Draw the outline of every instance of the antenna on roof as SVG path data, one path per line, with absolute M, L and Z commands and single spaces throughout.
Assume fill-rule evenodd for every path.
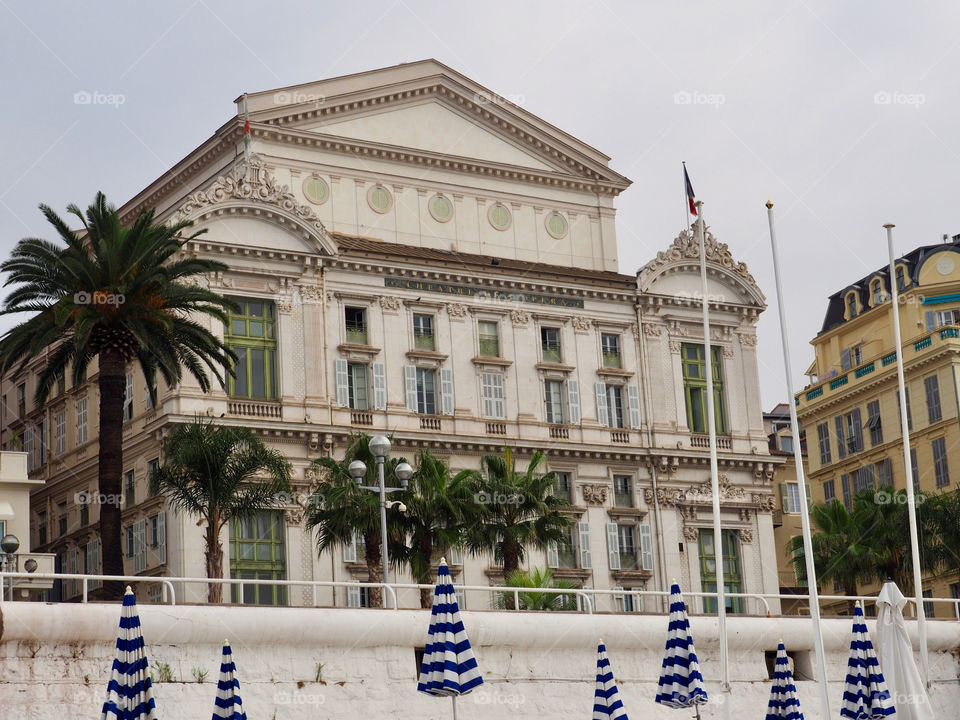
M 947 244 L 949 236 L 947 233 L 943 233 L 942 236 L 942 241 Z

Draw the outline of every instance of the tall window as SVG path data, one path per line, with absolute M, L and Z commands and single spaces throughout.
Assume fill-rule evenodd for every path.
M 345 319 L 346 343 L 368 345 L 368 338 L 366 312 L 364 308 L 350 307 L 345 307 Z
M 608 333 L 602 333 L 601 338 L 602 364 L 606 368 L 622 368 L 622 362 L 620 344 L 620 335 Z
M 882 423 L 881 420 L 879 400 L 875 400 L 868 403 L 867 408 L 868 417 L 866 425 L 870 433 L 871 446 L 876 446 L 883 443 Z
M 563 385 L 561 381 L 555 380 L 544 380 L 546 412 L 546 419 L 548 423 L 557 424 L 562 424 L 565 422 L 563 398 Z
M 136 504 L 136 493 L 135 476 L 133 470 L 130 470 L 124 473 L 124 485 L 125 507 L 130 508 Z
M 606 384 L 602 384 L 605 397 L 606 417 L 606 422 L 601 418 L 597 418 L 603 423 L 612 428 L 624 428 L 623 389 L 621 385 Z
M 230 520 L 230 567 L 231 577 L 237 579 L 282 580 L 286 578 L 285 539 L 285 525 L 283 513 L 278 511 L 265 511 L 241 520 Z M 286 587 L 279 585 L 245 585 L 243 589 L 243 604 L 287 605 Z M 231 594 L 233 603 L 239 602 L 238 585 L 233 585 Z
M 557 549 L 558 551 L 557 566 L 563 568 L 577 568 L 577 563 L 576 540 L 578 533 L 572 525 L 567 532 L 563 541 L 559 542 Z
M 911 469 L 913 479 L 914 491 L 919 493 L 920 482 L 917 451 L 916 446 L 910 449 Z
M 506 419 L 505 406 L 503 375 L 497 372 L 482 372 L 481 376 L 482 410 L 483 417 L 489 419 Z
M 621 524 L 617 526 L 620 566 L 620 570 L 638 570 L 638 560 L 636 534 L 637 526 L 634 524 Z
M 544 362 L 553 362 L 557 363 L 561 362 L 562 356 L 561 352 L 560 329 L 552 327 L 541 327 L 541 340 L 542 358 Z
M 59 456 L 64 454 L 66 449 L 66 410 L 60 409 L 55 416 L 55 421 L 54 425 L 55 429 L 54 435 L 55 441 L 55 454 Z
M 905 270 L 903 266 L 897 266 L 895 272 L 896 282 L 898 290 L 902 290 L 906 287 L 906 283 Z
M 858 312 L 858 306 L 856 292 L 852 292 L 847 294 L 847 304 L 848 318 L 851 319 L 857 316 Z
M 18 417 L 23 418 L 26 413 L 26 399 L 25 384 L 21 382 L 17 387 L 16 391 L 17 395 L 17 401 Z
M 782 509 L 785 513 L 792 514 L 797 514 L 801 512 L 801 499 L 799 483 L 793 482 L 781 483 L 781 501 Z M 810 498 L 810 486 L 806 484 L 806 492 L 808 499 L 808 505 Z
M 61 537 L 67 533 L 67 504 L 65 501 L 57 504 L 58 516 L 58 536 Z
M 500 353 L 499 344 L 498 323 L 494 321 L 478 321 L 478 328 L 479 352 L 480 356 L 499 357 Z
M 626 475 L 614 475 L 614 505 L 617 507 L 634 507 L 631 477 Z
M 939 390 L 938 377 L 934 375 L 925 378 L 924 382 L 928 414 L 928 422 L 931 423 L 939 422 L 942 418 L 942 413 Z
M 863 440 L 860 408 L 856 408 L 846 415 L 847 443 L 847 448 L 849 453 L 856 453 L 863 450 Z
M 554 473 L 555 479 L 553 486 L 554 495 L 568 502 L 573 502 L 572 485 L 572 476 L 571 472 L 561 471 Z
M 820 465 L 828 465 L 831 461 L 831 454 L 829 428 L 828 423 L 822 423 L 817 426 L 818 440 L 820 456 Z
M 879 487 L 893 486 L 892 463 L 891 458 L 887 457 L 876 464 L 876 473 L 878 480 Z
M 704 347 L 698 344 L 682 344 L 682 362 L 688 426 L 691 431 L 697 433 L 704 433 L 708 431 L 706 385 L 706 365 Z M 727 433 L 727 426 L 723 386 L 722 354 L 720 347 L 711 347 L 712 358 L 714 401 L 716 428 L 718 433 Z
M 229 311 L 224 343 L 237 355 L 233 376 L 228 378 L 228 391 L 232 397 L 273 400 L 277 398 L 275 316 L 274 305 L 270 301 L 234 298 L 240 307 L 238 312 Z
M 741 593 L 743 585 L 739 553 L 739 541 L 735 530 L 722 530 L 722 544 L 721 551 L 724 575 L 724 587 L 726 593 Z M 717 592 L 717 574 L 716 570 L 713 529 L 703 529 L 699 530 L 698 546 L 700 562 L 701 582 L 704 593 Z M 743 609 L 742 598 L 733 598 L 726 596 L 726 612 L 741 613 Z M 704 597 L 704 609 L 706 613 L 717 613 L 716 598 Z
M 134 401 L 134 379 L 132 371 L 127 371 L 125 378 L 125 384 L 123 404 L 123 421 L 130 421 L 133 417 Z
M 872 282 L 872 296 L 874 305 L 880 305 L 883 301 L 883 288 L 881 280 L 877 279 Z
M 361 363 L 348 363 L 348 381 L 349 407 L 353 409 L 362 410 L 370 410 L 369 398 L 368 366 Z
M 941 437 L 936 439 L 932 442 L 932 446 L 936 484 L 937 488 L 942 488 L 950 483 L 947 454 L 945 442 L 945 438 Z
M 77 400 L 76 410 L 77 446 L 85 444 L 88 438 L 87 421 L 87 398 L 81 398 Z
M 824 481 L 823 485 L 824 497 L 824 502 L 827 503 L 834 501 L 836 499 L 835 488 L 835 481 L 832 479 Z
M 431 415 L 437 414 L 436 403 L 436 375 L 434 370 L 430 369 L 416 368 L 417 413 Z
M 47 543 L 48 538 L 47 511 L 40 511 L 38 514 L 38 544 L 43 545 Z
M 434 319 L 432 315 L 420 314 L 414 314 L 413 319 L 414 345 L 415 349 L 421 350 L 434 351 L 436 348 L 434 329 Z

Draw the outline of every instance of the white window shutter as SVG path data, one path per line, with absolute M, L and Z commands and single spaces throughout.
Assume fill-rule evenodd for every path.
M 166 534 L 165 521 L 165 512 L 161 511 L 157 516 L 157 548 L 158 562 L 164 565 L 167 561 Z
M 454 415 L 454 390 L 452 374 L 452 370 L 447 368 L 442 368 L 439 370 L 441 390 L 441 410 L 443 415 Z
M 612 589 L 619 592 L 613 596 L 615 602 L 621 603 L 621 609 L 625 611 L 626 610 L 625 601 L 625 596 L 622 591 L 624 590 L 623 586 L 615 585 Z
M 621 568 L 619 553 L 619 546 L 618 527 L 616 523 L 606 523 L 607 545 L 608 545 L 609 567 L 610 570 L 620 570 Z
M 546 554 L 547 568 L 555 568 L 559 567 L 559 556 L 557 543 L 554 540 L 547 543 Z
M 589 523 L 585 521 L 579 521 L 578 527 L 580 559 L 581 569 L 592 569 L 592 559 L 590 547 L 590 534 Z
M 337 404 L 343 407 L 347 407 L 349 403 L 348 365 L 347 360 L 346 359 L 335 359 L 335 376 Z
M 361 607 L 361 589 L 359 585 L 359 581 L 353 581 L 357 583 L 356 586 L 351 586 L 347 588 L 347 603 L 348 607 L 353 607 L 357 608 Z
M 653 542 L 651 527 L 649 523 L 640 523 L 639 528 L 641 559 L 641 568 L 646 571 L 653 571 L 653 550 L 652 546 Z
M 344 563 L 353 563 L 357 562 L 357 542 L 356 533 L 354 533 L 350 543 L 344 543 L 342 546 L 342 558 Z
M 141 519 L 135 522 L 133 526 L 134 532 L 134 572 L 137 573 L 143 572 L 146 568 L 146 543 L 145 520 Z
M 485 418 L 494 419 L 505 419 L 505 411 L 503 377 L 502 373 L 481 373 L 481 379 L 482 401 L 482 413 Z
M 373 373 L 373 402 L 374 410 L 386 410 L 387 401 L 386 400 L 386 392 L 385 369 L 384 363 L 378 362 L 372 363 Z
M 595 382 L 595 389 L 597 412 L 597 419 L 600 424 L 604 426 L 609 426 L 609 421 L 607 407 L 606 384 L 602 382 Z
M 637 386 L 628 384 L 627 389 L 629 413 L 629 424 L 632 429 L 639 429 L 641 425 L 640 405 L 639 396 L 639 390 Z
M 458 546 L 454 545 L 449 548 L 449 553 L 448 560 L 450 565 L 463 565 L 463 556 L 462 549 Z
M 99 542 L 99 538 L 92 538 L 87 545 L 86 574 L 100 574 L 100 562 L 99 557 L 100 553 Z M 91 580 L 87 583 L 90 590 L 99 589 L 101 586 L 101 580 Z
M 465 590 L 461 587 L 454 585 L 455 594 L 457 602 L 458 608 L 462 610 L 466 608 L 466 601 Z
M 412 365 L 404 365 L 404 372 L 406 403 L 407 409 L 411 412 L 418 412 L 417 393 L 417 378 L 416 367 Z
M 574 379 L 569 379 L 566 381 L 568 412 L 569 410 L 569 422 L 577 426 L 581 421 L 581 411 L 579 387 L 578 381 Z

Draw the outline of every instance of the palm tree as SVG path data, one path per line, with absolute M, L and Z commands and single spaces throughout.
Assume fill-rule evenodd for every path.
M 361 434 L 351 439 L 343 459 L 339 462 L 327 456 L 314 461 L 313 467 L 323 471 L 321 482 L 311 498 L 307 514 L 307 527 L 318 529 L 317 546 L 319 554 L 337 545 L 350 545 L 359 535 L 363 538 L 369 583 L 383 582 L 381 543 L 380 506 L 379 495 L 359 488 L 347 470 L 352 461 L 361 460 L 368 468 L 362 484 L 370 486 L 378 485 L 378 472 L 375 458 L 369 448 L 370 436 Z M 399 511 L 392 509 L 387 511 L 389 543 L 388 553 L 393 564 L 397 565 L 407 549 L 403 541 L 403 529 Z M 394 470 L 403 458 L 388 458 L 385 462 L 385 481 L 388 486 L 398 487 Z M 376 607 L 382 605 L 382 587 L 370 587 L 370 605 Z
M 223 578 L 223 551 L 219 533 L 230 521 L 249 518 L 280 503 L 278 494 L 290 491 L 291 467 L 280 451 L 266 447 L 254 432 L 244 427 L 218 425 L 197 416 L 193 422 L 175 426 L 164 441 L 164 463 L 153 472 L 150 480 L 151 492 L 165 496 L 172 508 L 203 519 L 206 523 L 204 548 L 207 578 Z M 208 603 L 222 603 L 222 584 L 208 583 Z
M 925 522 L 921 524 L 924 531 L 924 536 L 929 542 L 930 555 L 933 566 L 946 573 L 957 572 L 960 580 L 960 489 L 950 492 L 925 496 L 923 506 Z M 921 506 L 918 500 L 918 511 Z
M 190 257 L 177 257 L 183 245 L 200 234 L 180 235 L 191 223 L 156 223 L 153 210 L 142 209 L 130 226 L 123 226 L 117 211 L 100 192 L 84 214 L 75 204 L 68 207 L 68 213 L 80 219 L 83 229 L 77 233 L 46 204 L 40 210 L 55 229 L 60 243 L 31 237 L 20 241 L 0 269 L 9 274 L 5 285 L 19 285 L 4 300 L 1 313 L 30 313 L 30 317 L 0 337 L 0 373 L 22 370 L 30 360 L 50 350 L 44 369 L 38 374 L 35 401 L 41 407 L 57 378 L 71 371 L 74 384 L 83 383 L 90 361 L 98 359 L 99 417 L 99 492 L 109 497 L 121 496 L 123 411 L 126 365 L 136 359 L 155 401 L 155 378 L 158 370 L 169 386 L 180 382 L 184 366 L 206 392 L 211 388 L 207 370 L 223 384 L 223 371 L 233 354 L 195 318 L 199 313 L 225 320 L 224 310 L 233 304 L 216 293 L 187 283 L 196 275 L 227 269 L 222 263 Z M 105 504 L 101 505 L 99 522 L 104 574 L 123 575 L 120 504 Z M 104 584 L 105 598 L 120 598 L 124 584 L 113 581 Z
M 478 506 L 473 501 L 476 483 L 476 472 L 466 469 L 452 476 L 450 467 L 427 450 L 421 450 L 418 456 L 418 467 L 411 478 L 407 491 L 400 496 L 407 509 L 402 517 L 403 527 L 410 542 L 403 557 L 409 565 L 416 582 L 420 584 L 431 584 L 434 576 L 433 561 L 436 550 L 445 550 L 461 543 L 465 525 L 476 520 Z M 431 608 L 433 594 L 427 589 L 420 589 L 421 608 Z
M 882 581 L 888 578 L 894 579 L 901 589 L 907 590 L 913 586 L 912 565 L 910 545 L 909 520 L 906 503 L 906 490 L 894 491 L 893 487 L 888 486 L 875 490 L 866 490 L 857 496 L 853 510 L 854 519 L 871 550 L 873 558 L 874 574 Z M 918 492 L 916 496 L 922 504 L 924 495 Z
M 811 536 L 818 585 L 832 582 L 839 585 L 847 596 L 857 595 L 857 583 L 875 571 L 875 557 L 870 537 L 865 537 L 854 515 L 839 501 L 831 501 L 825 504 L 814 505 L 811 511 L 812 526 L 818 529 Z M 808 582 L 802 536 L 794 536 L 788 543 L 788 556 L 793 558 L 797 579 L 802 585 Z M 854 600 L 848 602 L 850 614 L 853 612 Z
M 529 572 L 522 570 L 517 570 L 506 577 L 506 586 L 528 588 L 532 590 L 516 594 L 519 601 L 519 609 L 523 610 L 546 611 L 554 611 L 570 609 L 573 605 L 573 594 L 537 592 L 538 589 L 550 588 L 559 589 L 576 589 L 576 585 L 568 580 L 554 578 L 550 569 L 542 569 L 536 568 Z M 509 609 L 514 607 L 515 599 L 512 592 L 497 593 L 495 604 L 498 609 Z
M 524 559 L 526 546 L 530 545 L 543 550 L 551 542 L 563 543 L 566 539 L 571 520 L 561 512 L 569 504 L 552 493 L 557 474 L 551 472 L 541 472 L 547 457 L 540 451 L 534 452 L 524 472 L 517 471 L 515 454 L 511 448 L 504 448 L 503 455 L 485 455 L 481 461 L 485 472 L 478 480 L 475 502 L 484 506 L 483 517 L 466 532 L 467 546 L 473 553 L 492 552 L 496 561 L 502 562 L 504 577 L 509 577 Z

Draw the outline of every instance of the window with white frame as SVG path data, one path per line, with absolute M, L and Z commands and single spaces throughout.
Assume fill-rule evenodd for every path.
M 59 456 L 64 454 L 66 449 L 66 410 L 60 409 L 55 415 L 55 454 Z
M 560 329 L 557 327 L 541 327 L 540 331 L 541 337 L 541 343 L 542 361 L 547 362 L 561 363 L 562 359 Z
M 125 386 L 123 404 L 123 420 L 128 421 L 132 419 L 133 415 L 134 381 L 133 372 L 131 371 L 127 371 L 125 379 Z
M 434 316 L 426 314 L 413 314 L 413 321 L 414 348 L 418 350 L 435 351 L 436 345 L 434 326 Z
M 500 357 L 499 336 L 499 325 L 496 321 L 486 320 L 478 321 L 478 338 L 479 356 Z
M 544 380 L 545 399 L 546 421 L 552 424 L 562 424 L 565 422 L 563 382 L 558 380 Z
M 78 446 L 85 444 L 88 440 L 87 411 L 87 398 L 79 398 L 76 404 L 76 421 L 77 443 Z
M 498 372 L 482 372 L 480 377 L 481 381 L 482 412 L 483 418 L 494 419 L 506 419 L 503 374 Z

